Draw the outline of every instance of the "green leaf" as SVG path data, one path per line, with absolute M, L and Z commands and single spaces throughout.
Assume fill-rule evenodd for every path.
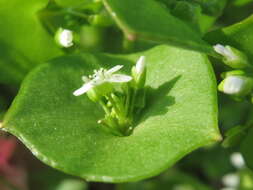
M 202 34 L 205 34 L 215 22 L 222 12 L 226 4 L 226 0 L 210 0 L 202 2 L 202 1 L 193 2 L 191 1 L 177 1 L 172 9 L 171 13 L 175 16 L 181 19 L 187 23 L 188 23 L 190 27 L 191 27 Z
M 252 158 L 253 160 L 253 154 L 252 150 L 253 140 L 252 141 L 253 135 L 253 127 L 252 129 L 253 123 L 253 113 L 252 104 L 249 110 L 248 108 L 246 121 L 245 124 L 245 132 L 246 134 L 242 140 L 240 148 L 244 158 L 246 162 L 246 164 L 249 168 L 253 169 L 253 163 Z
M 252 0 L 234 0 L 233 4 L 236 6 L 244 6 L 250 3 L 252 3 Z
M 92 0 L 55 0 L 56 4 L 60 5 L 58 6 L 67 7 L 78 7 L 78 6 L 92 2 Z
M 245 138 L 241 144 L 241 151 L 248 167 L 252 169 L 253 169 L 253 154 L 252 150 L 253 140 L 253 128 L 250 129 L 252 130 L 250 130 Z
M 37 12 L 42 9 L 48 4 L 48 0 L 31 0 L 27 1 L 11 0 L 0 0 L 0 16 L 1 20 L 0 25 L 1 30 L 0 35 L 0 80 L 1 82 L 18 84 L 23 78 L 28 71 L 37 64 L 53 57 L 61 54 L 60 50 L 56 46 L 54 42 L 52 37 L 44 30 L 37 16 Z
M 243 126 L 237 125 L 239 126 L 236 126 L 232 128 L 227 131 L 226 130 L 225 137 L 226 137 L 223 142 L 222 145 L 224 148 L 233 147 L 239 145 L 240 143 L 246 135 L 246 131 L 245 128 L 247 127 Z
M 26 78 L 19 93 L 15 99 L 4 120 L 4 128 L 16 136 L 42 161 L 65 172 L 93 181 L 114 182 L 134 181 L 153 176 L 171 166 L 181 158 L 190 152 L 205 145 L 221 139 L 217 125 L 217 111 L 216 82 L 212 68 L 206 56 L 192 51 L 166 46 L 159 46 L 146 52 L 121 56 L 98 54 L 85 54 L 61 57 L 53 60 L 48 64 L 42 64 Z M 108 68 L 120 64 L 124 65 L 125 72 L 130 73 L 131 67 L 141 55 L 145 55 L 147 60 L 147 103 L 133 134 L 126 137 L 117 137 L 103 131 L 97 121 L 102 118 L 104 114 L 101 108 L 89 100 L 86 95 L 76 97 L 71 94 L 82 85 L 81 76 L 90 74 L 100 67 Z
M 219 16 L 221 15 L 223 10 L 227 3 L 227 0 L 196 0 L 196 2 L 197 2 L 202 6 L 203 10 L 204 13 L 214 16 Z
M 213 31 L 209 33 L 205 36 L 205 39 L 209 42 L 214 45 L 218 43 L 226 45 L 230 45 L 242 51 L 248 55 L 251 61 L 253 60 L 253 15 L 242 21 L 231 26 L 230 26 Z
M 172 169 L 170 170 L 165 172 L 158 177 L 147 180 L 142 181 L 133 183 L 126 183 L 120 184 L 116 186 L 116 190 L 166 190 L 164 189 L 173 190 L 212 190 L 212 188 L 210 188 L 204 184 L 202 183 L 196 178 L 184 172 L 178 170 Z
M 212 48 L 208 44 L 201 40 L 201 39 L 197 32 L 193 31 L 189 26 L 179 19 L 171 15 L 168 10 L 160 5 L 158 2 L 151 0 L 147 1 L 147 0 L 129 0 L 125 1 L 117 0 L 103 0 L 106 7 L 118 25 L 123 31 L 126 37 L 131 40 L 140 39 L 162 43 L 166 43 L 190 49 L 198 50 L 212 54 L 213 52 Z
M 30 189 L 43 190 L 86 190 L 87 188 L 87 183 L 80 179 L 74 178 L 73 176 L 67 175 L 51 168 L 47 168 L 40 169 L 36 169 L 36 171 L 30 171 L 29 180 L 29 187 Z
M 247 169 L 242 169 L 244 170 L 241 170 L 239 174 L 240 174 L 240 185 L 239 189 L 242 190 L 249 190 L 253 189 L 253 172 L 251 170 Z

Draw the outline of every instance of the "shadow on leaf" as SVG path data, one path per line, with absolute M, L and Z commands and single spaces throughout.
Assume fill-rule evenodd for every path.
M 141 112 L 138 117 L 141 119 L 137 121 L 137 125 L 141 122 L 145 121 L 148 118 L 154 116 L 161 115 L 165 114 L 168 110 L 168 107 L 173 105 L 174 103 L 175 105 L 175 97 L 171 96 L 168 95 L 171 90 L 175 85 L 177 81 L 182 77 L 180 76 L 178 76 L 169 81 L 164 83 L 157 88 L 153 88 L 149 86 L 147 87 L 146 98 L 146 103 L 145 107 Z

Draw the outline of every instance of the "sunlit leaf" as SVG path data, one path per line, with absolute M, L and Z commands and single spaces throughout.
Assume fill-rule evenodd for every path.
M 51 166 L 69 173 L 92 181 L 115 182 L 121 182 L 138 180 L 156 175 L 172 165 L 181 158 L 190 152 L 200 147 L 214 142 L 220 139 L 217 123 L 217 112 L 216 81 L 210 64 L 206 56 L 195 52 L 167 46 L 160 46 L 145 52 L 121 56 L 98 54 L 85 54 L 61 57 L 53 60 L 48 64 L 43 64 L 29 75 L 25 80 L 19 93 L 6 116 L 3 124 L 5 129 L 15 135 L 40 159 Z M 105 132 L 97 122 L 104 114 L 102 110 L 85 96 L 76 97 L 71 93 L 82 85 L 81 76 L 91 74 L 93 70 L 102 67 L 109 67 L 120 64 L 125 65 L 124 72 L 130 72 L 131 67 L 141 55 L 145 55 L 147 62 L 147 104 L 132 135 L 124 137 L 115 136 Z

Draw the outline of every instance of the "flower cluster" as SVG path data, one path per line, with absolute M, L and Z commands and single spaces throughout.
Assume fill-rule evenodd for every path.
M 105 113 L 105 117 L 97 122 L 105 127 L 103 128 L 116 135 L 124 136 L 131 134 L 134 127 L 134 117 L 137 112 L 144 107 L 144 103 L 140 105 L 137 101 L 136 97 L 142 96 L 141 99 L 145 100 L 145 90 L 146 70 L 145 57 L 141 56 L 138 60 L 136 65 L 132 67 L 132 71 L 131 75 L 119 74 L 118 73 L 123 67 L 123 65 L 117 65 L 108 70 L 101 67 L 99 70 L 94 70 L 94 75 L 84 76 L 83 75 L 82 79 L 84 83 L 80 88 L 74 91 L 73 95 L 78 96 L 85 94 L 94 102 L 99 103 L 103 109 Z

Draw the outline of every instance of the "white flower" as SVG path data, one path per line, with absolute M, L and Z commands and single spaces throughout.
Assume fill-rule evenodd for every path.
M 73 44 L 73 32 L 71 30 L 60 28 L 57 33 L 56 36 L 56 38 L 59 44 L 64 47 L 67 48 L 72 46 Z
M 241 77 L 235 76 L 229 76 L 225 78 L 223 88 L 223 92 L 227 94 L 236 94 L 238 93 L 243 89 L 245 82 Z
M 231 46 L 224 46 L 220 44 L 215 44 L 217 45 L 213 46 L 214 50 L 218 53 L 225 57 L 227 60 L 232 61 L 238 59 L 237 55 L 235 55 L 235 54 L 230 47 Z
M 238 186 L 240 182 L 240 178 L 238 174 L 234 173 L 230 173 L 222 177 L 222 181 L 223 183 L 226 187 L 230 187 L 233 188 L 238 187 Z
M 123 66 L 124 65 L 118 65 L 108 70 L 102 68 L 98 70 L 95 70 L 93 75 L 88 77 L 85 76 L 83 77 L 82 78 L 85 83 L 84 85 L 73 93 L 75 96 L 79 96 L 87 92 L 93 88 L 102 84 L 106 82 L 113 83 L 123 83 L 128 82 L 132 80 L 132 77 L 127 75 L 119 74 L 113 74 L 116 72 L 120 70 Z
M 233 166 L 239 169 L 244 168 L 245 166 L 244 158 L 243 158 L 242 154 L 238 152 L 233 152 L 235 153 L 231 154 L 230 158 L 231 164 L 232 162 Z
M 141 56 L 138 60 L 136 64 L 136 73 L 137 75 L 141 75 L 144 71 L 146 66 L 145 59 L 146 59 L 145 56 Z

